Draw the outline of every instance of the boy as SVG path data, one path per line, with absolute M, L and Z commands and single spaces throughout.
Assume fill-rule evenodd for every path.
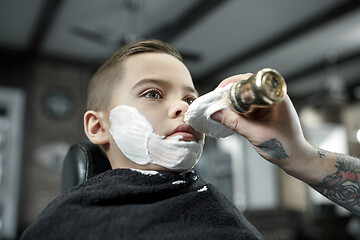
M 202 181 L 193 171 L 189 171 L 196 163 L 202 151 L 204 136 L 185 123 L 184 116 L 190 103 L 198 97 L 189 72 L 181 60 L 180 54 L 170 46 L 157 40 L 135 42 L 125 47 L 117 53 L 98 70 L 89 84 L 88 109 L 84 117 L 85 132 L 91 142 L 99 145 L 107 156 L 113 169 L 97 176 L 55 199 L 23 234 L 22 239 L 180 239 L 262 239 L 261 235 L 243 216 L 234 205 L 216 190 L 213 186 Z

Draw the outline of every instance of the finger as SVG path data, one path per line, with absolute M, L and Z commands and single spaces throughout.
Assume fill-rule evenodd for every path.
M 254 120 L 251 120 L 232 111 L 223 109 L 211 115 L 212 119 L 219 122 L 230 129 L 236 132 L 245 137 L 246 137 L 246 133 L 247 133 L 251 132 L 253 127 L 254 127 Z
M 244 73 L 246 74 L 241 74 L 232 76 L 228 78 L 227 78 L 220 83 L 217 88 L 225 87 L 227 85 L 231 83 L 245 80 L 249 79 L 253 74 L 251 73 Z

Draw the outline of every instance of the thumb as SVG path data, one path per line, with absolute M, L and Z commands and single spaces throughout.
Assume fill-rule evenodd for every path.
M 225 110 L 222 110 L 218 111 L 211 115 L 211 118 L 216 121 L 219 122 L 230 129 L 236 132 L 245 137 L 247 132 L 251 132 L 251 130 L 254 126 L 254 120 L 251 120 L 247 118 L 232 111 L 224 109 Z

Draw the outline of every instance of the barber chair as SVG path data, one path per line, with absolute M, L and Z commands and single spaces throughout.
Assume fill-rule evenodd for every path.
M 61 188 L 62 192 L 64 192 L 81 183 L 101 173 L 111 169 L 111 166 L 106 156 L 98 146 L 94 144 L 90 143 L 83 143 L 71 146 L 64 160 L 62 170 L 62 184 Z

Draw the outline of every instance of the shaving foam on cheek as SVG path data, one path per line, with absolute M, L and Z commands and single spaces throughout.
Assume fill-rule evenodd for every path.
M 193 142 L 178 141 L 182 138 L 179 136 L 169 139 L 165 139 L 165 137 L 155 134 L 153 127 L 150 123 L 136 108 L 123 105 L 114 108 L 110 113 L 110 133 L 121 151 L 130 160 L 140 165 L 152 163 L 174 170 L 190 170 L 198 161 L 202 152 L 204 143 L 204 137 L 198 142 Z
M 226 96 L 231 88 L 232 84 L 229 84 L 224 87 L 216 89 L 215 90 L 204 95 L 195 100 L 189 107 L 185 115 L 185 122 L 190 125 L 196 130 L 201 132 L 207 135 L 220 138 L 229 136 L 235 133 L 234 132 L 220 123 L 212 119 L 211 120 L 211 115 L 218 111 L 225 109 L 230 109 Z

